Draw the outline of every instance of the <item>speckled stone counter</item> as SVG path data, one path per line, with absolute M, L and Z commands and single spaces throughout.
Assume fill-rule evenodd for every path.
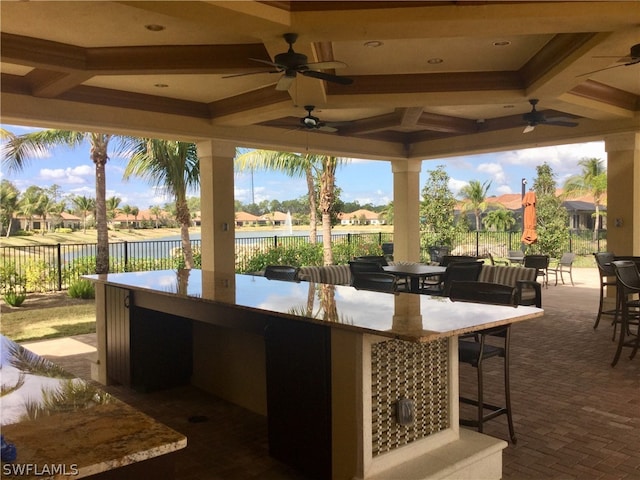
M 2 464 L 2 478 L 36 479 L 53 478 L 173 478 L 173 453 L 187 446 L 187 440 L 185 436 L 127 405 L 92 385 L 72 376 L 54 364 L 36 355 L 4 337 L 0 337 L 1 344 L 2 398 L 2 435 L 17 448 L 17 457 L 14 462 Z

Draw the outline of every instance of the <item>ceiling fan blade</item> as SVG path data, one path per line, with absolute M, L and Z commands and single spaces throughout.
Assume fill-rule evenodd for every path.
M 295 79 L 295 76 L 289 76 L 285 74 L 286 75 L 282 75 L 276 86 L 276 90 L 281 91 L 286 91 L 290 88 L 292 84 Z
M 338 129 L 337 128 L 326 125 L 323 125 L 319 127 L 318 126 L 317 130 L 326 132 L 330 133 L 334 133 L 338 131 Z
M 346 68 L 348 65 L 343 62 L 337 61 L 327 61 L 323 62 L 308 63 L 306 65 L 309 69 L 316 70 L 335 69 Z
M 527 133 L 532 132 L 535 128 L 535 126 L 529 125 L 527 125 L 524 129 L 522 133 Z
M 260 59 L 250 58 L 248 59 L 250 60 L 268 65 L 276 67 L 281 71 L 285 69 L 284 68 L 283 66 L 273 62 Z
M 229 78 L 245 76 L 252 75 L 270 73 L 268 74 L 274 73 L 278 73 L 281 71 L 279 70 L 272 70 L 268 71 L 266 70 L 262 70 L 260 71 L 248 72 L 244 73 L 228 75 L 221 77 L 224 78 Z
M 576 79 L 577 78 L 584 76 L 591 75 L 602 71 L 609 70 L 615 68 L 630 65 L 634 63 L 628 63 L 626 64 L 621 64 L 608 67 L 596 70 L 578 75 L 577 75 Z
M 545 123 L 545 124 L 558 126 L 571 127 L 575 127 L 579 125 L 577 122 L 569 120 L 570 119 L 554 118 L 556 119 L 550 118 Z
M 353 79 L 346 77 L 338 76 L 322 72 L 310 70 L 301 71 L 302 75 L 310 77 L 328 81 L 345 85 L 349 85 L 353 83 Z

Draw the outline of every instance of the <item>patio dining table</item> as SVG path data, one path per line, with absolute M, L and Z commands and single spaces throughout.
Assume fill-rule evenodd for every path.
M 441 276 L 446 272 L 446 267 L 430 265 L 419 263 L 408 263 L 406 264 L 398 264 L 386 266 L 383 267 L 384 271 L 400 277 L 409 277 L 410 281 L 410 293 L 420 293 L 420 288 L 421 280 L 425 278 Z

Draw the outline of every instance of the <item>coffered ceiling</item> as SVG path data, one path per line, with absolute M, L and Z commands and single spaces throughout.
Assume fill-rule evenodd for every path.
M 2 122 L 143 134 L 188 139 L 211 137 L 236 140 L 245 145 L 281 149 L 307 149 L 372 158 L 431 158 L 462 153 L 590 140 L 619 131 L 640 131 L 640 45 L 640 21 L 640 2 L 508 2 L 379 2 L 132 1 L 116 2 L 82 1 L 67 2 L 1 1 L 1 60 Z M 298 73 L 292 82 L 279 82 L 284 73 L 269 63 L 288 49 L 284 33 L 299 34 L 292 50 L 307 56 L 307 63 L 341 61 L 343 68 L 319 70 L 313 77 Z M 576 126 L 542 124 L 526 134 L 523 115 L 532 109 L 529 99 L 539 99 L 537 109 L 545 115 Z M 305 129 L 300 122 L 307 105 L 315 106 L 312 114 L 323 128 Z M 348 86 L 323 79 L 329 74 L 353 79 Z

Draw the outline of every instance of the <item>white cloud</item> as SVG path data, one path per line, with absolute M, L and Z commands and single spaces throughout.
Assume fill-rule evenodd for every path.
M 497 194 L 498 196 L 504 194 L 514 193 L 509 185 L 501 185 L 496 188 Z
M 477 171 L 484 173 L 489 174 L 496 183 L 500 185 L 507 183 L 507 177 L 501 164 L 490 162 L 492 163 L 482 163 L 477 166 Z
M 534 168 L 545 163 L 549 164 L 556 175 L 561 176 L 563 175 L 579 173 L 579 169 L 577 166 L 578 161 L 584 158 L 597 158 L 606 159 L 606 153 L 604 149 L 604 142 L 589 142 L 591 143 L 574 144 L 544 147 L 539 147 L 507 152 L 498 153 L 497 158 L 500 163 L 517 166 Z
M 94 167 L 87 165 L 80 165 L 82 166 L 53 169 L 40 169 L 38 177 L 41 180 L 54 182 L 62 184 L 82 184 L 87 183 L 87 177 L 94 177 Z
M 452 178 L 450 178 L 448 184 L 449 189 L 451 190 L 454 195 L 455 196 L 459 195 L 461 189 L 466 186 L 469 182 L 464 180 L 460 180 Z

